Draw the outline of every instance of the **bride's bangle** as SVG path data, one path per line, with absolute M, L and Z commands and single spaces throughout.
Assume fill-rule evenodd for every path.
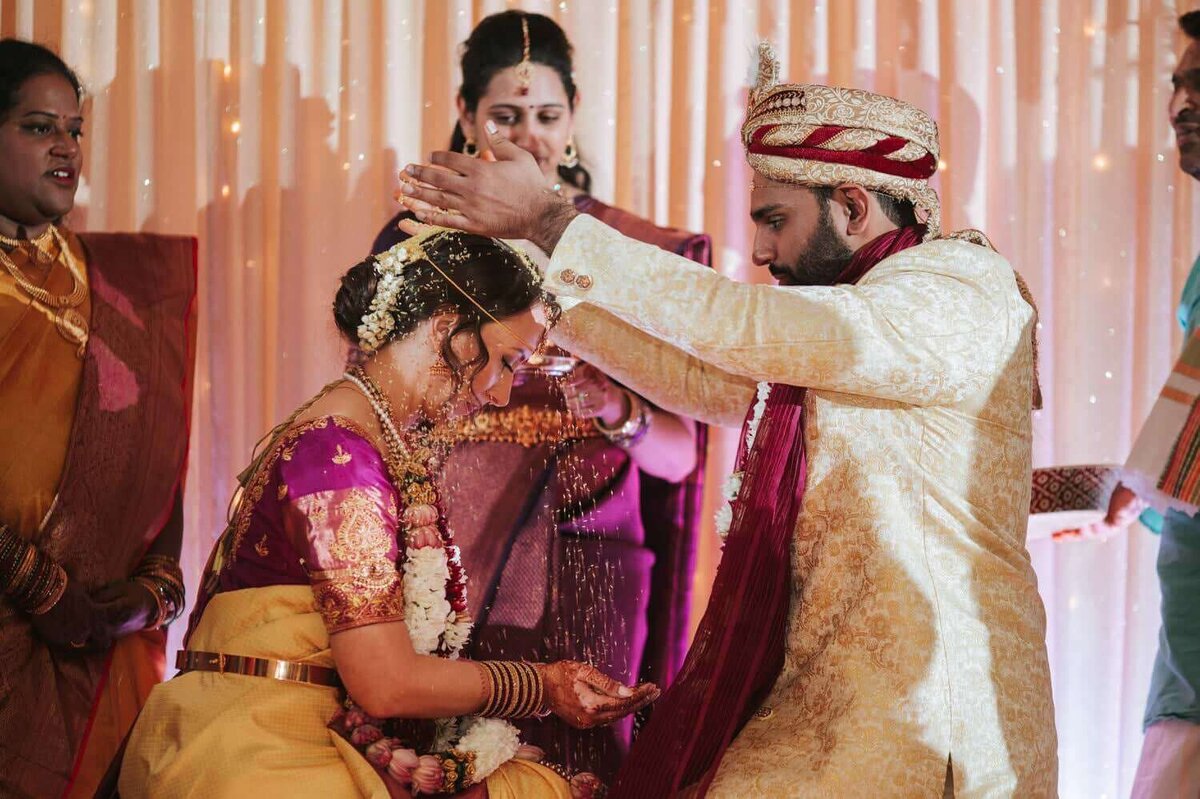
M 485 717 L 516 719 L 535 717 L 544 712 L 545 697 L 544 684 L 540 673 L 532 664 L 513 661 L 477 661 L 481 667 L 486 696 L 484 706 L 479 715 Z

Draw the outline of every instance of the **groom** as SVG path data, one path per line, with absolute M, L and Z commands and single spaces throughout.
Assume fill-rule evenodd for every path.
M 927 183 L 938 162 L 937 128 L 926 114 L 893 98 L 825 86 L 778 85 L 775 59 L 765 46 L 743 133 L 753 181 L 754 263 L 769 270 L 780 286 L 745 285 L 618 234 L 546 191 L 533 158 L 493 135 L 494 161 L 436 152 L 433 167 L 409 166 L 402 197 L 421 220 L 497 236 L 529 239 L 551 254 L 545 286 L 571 306 L 555 334 L 559 343 L 667 409 L 720 425 L 743 425 L 726 547 L 710 603 L 682 671 L 643 730 L 614 789 L 618 797 L 715 796 L 1054 796 L 1057 784 L 1056 740 L 1044 635 L 1044 613 L 1024 541 L 1030 487 L 1031 402 L 1036 392 L 1032 334 L 1036 315 L 1011 268 L 979 232 L 942 236 L 937 196 Z

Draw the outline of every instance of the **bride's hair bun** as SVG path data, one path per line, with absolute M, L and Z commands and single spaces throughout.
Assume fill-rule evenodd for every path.
M 439 235 L 422 243 L 421 247 L 427 258 L 414 259 L 403 265 L 400 288 L 390 308 L 395 325 L 387 336 L 388 342 L 404 337 L 440 310 L 450 310 L 462 317 L 444 346 L 443 355 L 463 379 L 481 368 L 487 361 L 486 349 L 478 337 L 481 329 L 492 317 L 500 319 L 520 313 L 542 298 L 540 279 L 532 267 L 508 245 L 496 239 L 454 231 Z M 343 277 L 333 303 L 334 320 L 341 334 L 353 345 L 359 345 L 359 329 L 370 310 L 379 284 L 374 256 L 352 266 Z M 460 334 L 472 334 L 478 339 L 480 356 L 468 364 L 459 363 L 450 346 L 450 340 Z M 457 288 L 470 294 L 469 300 Z M 476 303 L 488 312 L 482 313 Z M 436 260 L 436 268 L 428 259 Z

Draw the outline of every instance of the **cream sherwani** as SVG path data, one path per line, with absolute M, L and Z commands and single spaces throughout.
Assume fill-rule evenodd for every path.
M 1020 297 L 1012 270 L 1002 256 L 957 239 L 933 241 L 885 259 L 856 286 L 792 288 L 739 284 L 664 251 L 625 238 L 585 215 L 572 222 L 555 251 L 547 272 L 547 289 L 584 302 L 569 310 L 556 333 L 558 342 L 669 410 L 721 425 L 740 425 L 761 380 L 808 387 L 806 437 L 808 464 L 806 493 L 792 543 L 793 581 L 785 665 L 767 701 L 726 752 L 709 795 L 717 797 L 941 797 L 948 756 L 952 756 L 957 797 L 1053 797 L 1057 784 L 1056 738 L 1045 642 L 1045 616 L 1024 540 L 1029 500 L 1031 448 L 1032 310 Z

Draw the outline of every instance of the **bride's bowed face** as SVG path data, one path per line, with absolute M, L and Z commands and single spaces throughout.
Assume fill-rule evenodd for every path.
M 515 67 L 500 70 L 493 76 L 473 112 L 468 109 L 461 94 L 458 99 L 460 124 L 474 142 L 486 142 L 488 138 L 485 126 L 489 120 L 497 126 L 501 134 L 535 157 L 549 183 L 559 182 L 558 169 L 574 131 L 573 104 L 555 68 L 534 62 L 528 87 L 524 92 Z
M 424 400 L 426 414 L 433 418 L 463 418 L 488 406 L 503 407 L 509 403 L 515 373 L 533 354 L 545 337 L 545 308 L 539 303 L 529 309 L 499 320 L 503 323 L 487 322 L 480 327 L 478 335 L 470 329 L 451 334 L 458 320 L 453 314 L 433 318 L 431 341 L 436 344 L 430 355 L 434 363 L 440 362 L 441 346 L 436 343 L 443 342 L 450 334 L 450 347 L 459 366 L 458 376 L 452 370 L 432 369 Z

